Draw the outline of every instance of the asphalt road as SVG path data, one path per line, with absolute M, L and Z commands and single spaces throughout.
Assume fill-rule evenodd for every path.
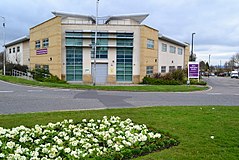
M 183 106 L 214 105 L 235 106 L 239 106 L 239 79 L 234 79 L 219 77 L 204 78 L 212 88 L 208 91 L 184 93 L 176 93 L 136 92 L 103 91 L 82 90 L 78 90 L 47 88 L 25 86 L 7 83 L 0 80 L 0 114 L 24 113 L 29 112 L 42 112 L 46 111 L 69 110 L 97 109 L 112 108 L 136 107 L 147 106 Z

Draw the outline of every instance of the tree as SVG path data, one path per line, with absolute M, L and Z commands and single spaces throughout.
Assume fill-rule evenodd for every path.
M 235 64 L 233 65 L 239 65 L 239 53 L 237 53 L 231 57 L 231 61 Z
M 206 71 L 206 65 L 204 61 L 200 61 L 199 65 L 200 67 L 201 72 L 202 71 Z

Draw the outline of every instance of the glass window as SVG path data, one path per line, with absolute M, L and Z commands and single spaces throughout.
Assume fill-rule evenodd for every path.
M 161 66 L 161 73 L 166 73 L 166 66 Z
M 132 81 L 132 77 L 133 71 L 132 67 L 133 55 L 133 49 L 131 48 L 117 48 L 116 67 L 116 80 L 119 81 Z
M 35 49 L 40 49 L 41 45 L 40 40 L 36 40 L 38 41 L 35 41 Z
M 133 46 L 133 39 L 118 39 L 117 42 L 117 46 Z
M 39 64 L 35 64 L 35 69 L 40 69 L 41 67 L 41 65 Z
M 182 48 L 178 48 L 178 54 L 181 55 L 183 54 L 183 52 Z
M 117 38 L 133 38 L 133 33 L 117 33 Z
M 163 52 L 167 52 L 167 44 L 162 43 L 162 50 Z
M 11 48 L 9 48 L 9 53 L 11 53 Z
M 47 71 L 49 71 L 49 65 L 43 65 L 43 69 Z
M 177 69 L 180 70 L 182 69 L 182 66 L 177 66 Z
M 150 39 L 147 39 L 147 48 L 152 49 L 154 48 L 154 40 Z
M 17 46 L 17 52 L 20 52 L 20 46 Z
M 82 48 L 76 47 L 66 47 L 66 80 L 69 81 L 82 81 L 82 61 L 83 57 L 82 56 Z
M 170 53 L 176 53 L 176 47 L 172 46 L 170 46 Z
M 173 72 L 175 70 L 175 66 L 169 66 L 169 72 Z
M 48 48 L 49 44 L 49 39 L 47 38 L 45 39 L 43 39 L 42 47 L 44 48 Z
M 15 53 L 15 46 L 13 49 L 13 53 Z
M 153 73 L 153 66 L 146 66 L 146 74 L 148 75 L 152 75 Z

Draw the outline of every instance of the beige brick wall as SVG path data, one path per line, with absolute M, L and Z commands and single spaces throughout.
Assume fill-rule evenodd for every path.
M 141 50 L 140 57 L 140 83 L 144 77 L 145 75 L 146 77 L 146 66 L 153 66 L 153 72 L 156 73 L 158 72 L 158 30 L 154 29 L 144 25 L 145 26 L 141 26 L 141 31 L 140 29 L 141 35 L 141 46 L 140 52 Z M 154 41 L 154 47 L 153 49 L 149 48 L 147 48 L 147 40 L 149 39 Z
M 190 46 L 189 44 L 186 48 L 185 46 L 185 50 L 184 61 L 184 67 L 187 68 L 188 66 L 189 59 L 190 55 Z
M 62 57 L 61 48 L 61 44 L 62 46 L 61 39 L 61 18 L 59 17 L 55 17 L 38 25 L 30 29 L 30 65 L 31 69 L 35 68 L 35 64 L 45 65 L 49 65 L 49 69 L 51 74 L 56 75 L 60 78 L 61 78 L 62 72 L 61 74 L 62 68 L 62 60 L 61 55 Z M 41 41 L 41 47 L 42 49 L 42 40 L 46 38 L 50 39 L 49 40 L 49 45 L 47 54 L 39 55 L 36 54 L 35 43 L 38 39 L 39 40 Z

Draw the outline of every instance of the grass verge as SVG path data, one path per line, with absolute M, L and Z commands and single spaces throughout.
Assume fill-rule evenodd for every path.
M 50 87 L 60 88 L 79 89 L 85 89 L 100 90 L 119 91 L 134 91 L 153 92 L 183 92 L 200 91 L 208 89 L 208 87 L 202 86 L 197 86 L 189 85 L 191 86 L 181 85 L 152 85 L 154 86 L 148 85 L 144 85 L 124 86 L 97 86 L 78 84 L 62 84 L 45 82 L 41 82 L 28 80 L 20 78 L 18 78 L 10 76 L 0 76 L 0 80 L 13 83 L 27 85 L 35 86 Z
M 136 158 L 136 160 L 155 160 L 162 159 L 193 160 L 197 159 L 214 160 L 226 159 L 235 160 L 239 158 L 239 149 L 238 144 L 239 134 L 239 107 L 207 106 L 204 107 L 199 106 L 195 107 L 150 107 L 142 108 L 120 109 L 95 110 L 89 111 L 79 111 L 59 112 L 37 113 L 6 115 L 0 115 L 0 127 L 10 128 L 22 125 L 30 127 L 34 126 L 36 124 L 46 124 L 49 122 L 56 122 L 61 121 L 64 119 L 72 119 L 79 122 L 84 118 L 91 119 L 99 119 L 105 116 L 119 116 L 123 119 L 131 118 L 135 123 L 146 124 L 148 127 L 168 133 L 179 139 L 180 143 L 178 146 L 159 152 L 155 152 L 148 155 Z

